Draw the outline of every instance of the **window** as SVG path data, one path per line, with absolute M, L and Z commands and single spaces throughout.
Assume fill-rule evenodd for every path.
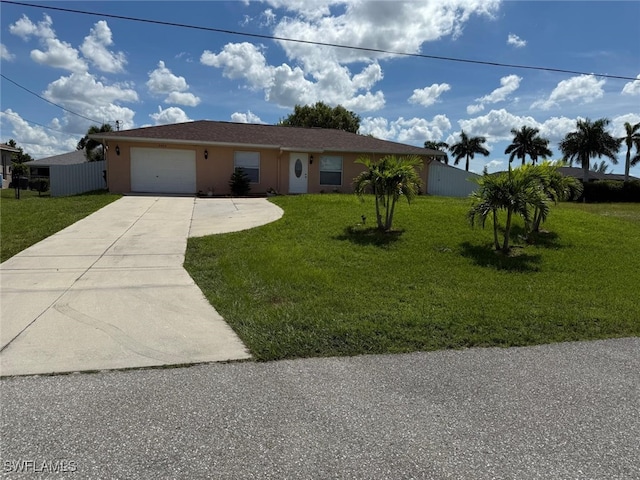
M 320 185 L 342 186 L 342 167 L 343 161 L 342 157 L 336 156 L 320 156 Z
M 249 178 L 251 183 L 259 183 L 260 179 L 260 152 L 248 152 L 236 151 L 234 157 L 234 172 L 241 168 L 246 173 Z

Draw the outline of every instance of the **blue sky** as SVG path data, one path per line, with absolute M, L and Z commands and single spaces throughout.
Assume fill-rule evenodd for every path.
M 419 146 L 426 140 L 455 142 L 460 130 L 487 137 L 490 156 L 473 159 L 470 169 L 480 172 L 486 164 L 490 171 L 506 169 L 508 157 L 503 153 L 511 138 L 510 130 L 525 125 L 537 127 L 551 142 L 554 158 L 559 158 L 556 143 L 575 127 L 576 118 L 610 118 L 612 134 L 622 136 L 624 122 L 640 123 L 640 81 L 606 78 L 602 74 L 640 79 L 640 1 L 513 1 L 483 0 L 397 1 L 264 0 L 259 2 L 177 1 L 37 2 L 41 6 L 73 9 L 258 34 L 445 57 L 563 69 L 597 75 L 585 75 L 482 65 L 334 48 L 143 23 L 1 3 L 2 74 L 31 91 L 97 123 L 59 109 L 2 78 L 0 108 L 1 142 L 13 138 L 35 159 L 72 150 L 91 124 L 118 121 L 126 128 L 203 119 L 244 122 L 276 123 L 291 112 L 294 105 L 321 102 L 340 104 L 362 116 L 361 133 Z M 624 155 L 622 151 L 612 171 L 622 174 Z M 640 165 L 630 172 L 640 177 Z

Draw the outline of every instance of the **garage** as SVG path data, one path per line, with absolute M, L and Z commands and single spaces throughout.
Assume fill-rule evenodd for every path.
M 196 194 L 196 152 L 192 150 L 143 148 L 133 147 L 131 151 L 131 191 L 143 193 L 173 193 Z

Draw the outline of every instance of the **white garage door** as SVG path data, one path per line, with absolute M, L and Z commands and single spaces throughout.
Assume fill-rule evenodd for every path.
M 196 193 L 196 156 L 195 151 L 188 150 L 139 148 L 131 148 L 131 192 L 166 193 L 183 193 L 192 194 Z

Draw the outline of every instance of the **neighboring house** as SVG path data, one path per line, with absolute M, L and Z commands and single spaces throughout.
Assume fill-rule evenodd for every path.
M 110 192 L 127 193 L 131 192 L 193 194 L 213 189 L 215 194 L 230 194 L 229 180 L 235 169 L 242 168 L 251 180 L 251 193 L 264 194 L 271 189 L 284 193 L 352 192 L 352 179 L 364 168 L 354 161 L 363 155 L 375 160 L 389 154 L 401 156 L 418 155 L 423 159 L 425 168 L 419 173 L 424 185 L 428 185 L 429 164 L 443 152 L 378 139 L 339 130 L 211 121 L 192 122 L 94 134 L 89 137 L 105 143 L 107 155 L 107 179 Z
M 15 154 L 20 152 L 20 150 L 16 148 L 9 146 L 8 144 L 0 143 L 1 169 L 2 183 L 2 187 L 3 189 L 5 184 L 9 184 L 11 180 L 11 173 L 13 162 L 12 158 Z
M 457 197 L 467 197 L 478 188 L 478 184 L 472 180 L 481 176 L 440 162 L 432 162 L 429 167 L 429 171 L 427 191 L 430 195 Z
M 30 168 L 30 179 L 34 180 L 43 178 L 49 180 L 49 187 L 50 195 L 54 197 L 79 194 L 89 191 L 102 189 L 106 187 L 104 177 L 105 161 L 93 162 L 87 162 L 84 151 L 76 150 L 67 153 L 31 161 L 24 164 Z
M 588 182 L 599 180 L 607 180 L 624 181 L 624 174 L 616 174 L 602 173 L 590 170 L 589 169 L 588 176 Z M 583 178 L 583 169 L 576 167 L 559 167 L 558 170 L 562 175 L 577 178 L 575 179 L 582 180 Z M 636 180 L 640 180 L 638 177 L 629 176 L 630 181 Z

